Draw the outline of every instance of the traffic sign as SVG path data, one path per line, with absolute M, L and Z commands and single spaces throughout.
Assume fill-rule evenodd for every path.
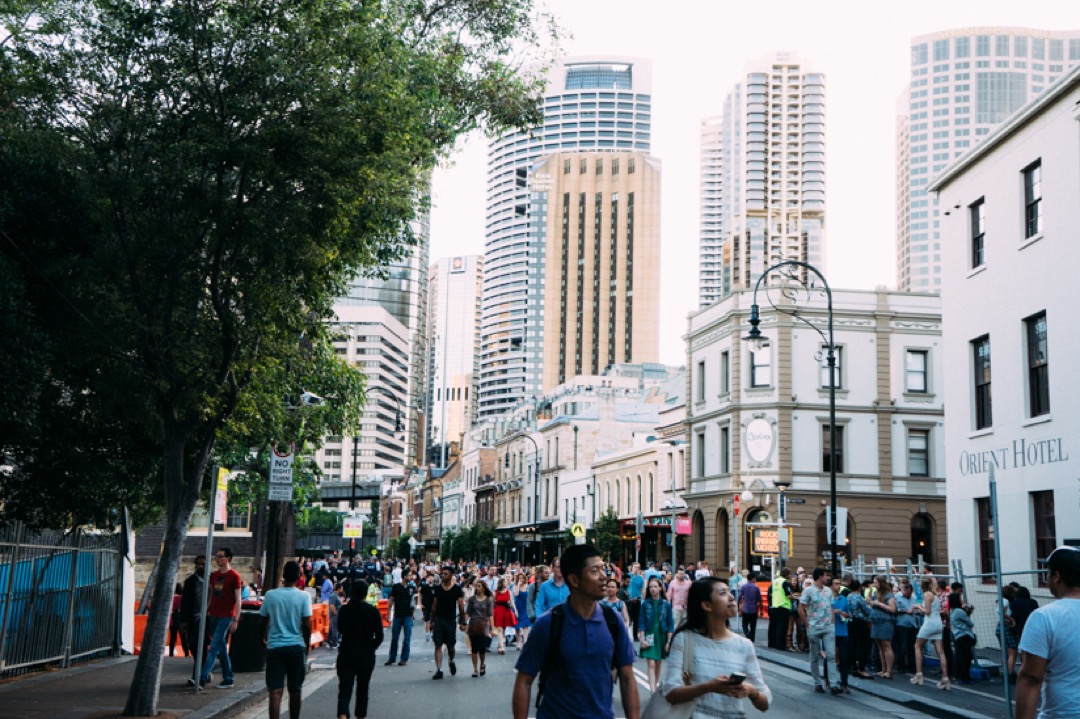
M 572 536 L 577 537 L 584 537 L 586 533 L 586 529 L 583 523 L 577 522 L 572 525 L 570 529 Z
M 733 506 L 734 512 L 734 516 L 738 518 L 740 511 L 740 497 L 738 493 L 734 497 Z
M 292 484 L 293 478 L 293 462 L 294 456 L 291 444 L 289 448 L 285 453 L 274 448 L 270 461 L 270 465 L 269 482 L 271 485 Z
M 269 485 L 268 492 L 268 501 L 281 501 L 292 502 L 294 497 L 292 483 L 288 484 L 275 484 Z
M 345 517 L 343 521 L 343 538 L 357 538 L 362 537 L 363 529 L 363 517 Z

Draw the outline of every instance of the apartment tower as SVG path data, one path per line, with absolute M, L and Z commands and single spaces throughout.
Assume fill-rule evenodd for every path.
M 928 194 L 927 185 L 946 166 L 973 147 L 1014 112 L 1048 88 L 1080 61 L 1080 31 L 1051 31 L 1014 27 L 981 27 L 950 30 L 914 37 L 911 42 L 911 80 L 898 102 L 897 121 L 897 278 L 900 291 L 941 292 L 941 251 L 937 199 Z
M 752 287 L 764 270 L 782 260 L 802 260 L 823 269 L 825 222 L 825 78 L 792 53 L 777 52 L 745 66 L 744 78 L 726 96 L 721 115 L 707 118 L 701 123 L 700 184 L 701 206 L 699 292 L 701 306 L 708 305 L 737 289 Z
M 520 400 L 540 393 L 542 381 L 547 236 L 531 207 L 529 181 L 535 163 L 548 154 L 575 152 L 608 153 L 650 152 L 652 62 L 632 57 L 584 56 L 566 58 L 550 70 L 550 90 L 544 101 L 544 123 L 528 132 L 509 132 L 500 136 L 489 148 L 485 254 L 481 304 L 480 348 L 477 413 L 479 417 L 496 416 L 514 407 Z

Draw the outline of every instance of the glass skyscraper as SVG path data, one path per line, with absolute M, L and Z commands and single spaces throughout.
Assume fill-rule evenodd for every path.
M 1080 61 L 1080 31 L 1051 31 L 1014 27 L 979 27 L 940 31 L 911 39 L 911 79 L 897 106 L 897 270 L 899 290 L 941 292 L 939 221 L 936 200 L 925 190 L 931 179 L 954 159 L 964 154 L 1019 108 L 1038 95 Z
M 551 69 L 549 90 L 544 102 L 544 123 L 528 132 L 507 132 L 489 146 L 484 267 L 482 294 L 477 414 L 480 418 L 501 414 L 520 401 L 540 393 L 542 384 L 545 253 L 546 232 L 530 207 L 530 174 L 535 163 L 544 156 L 566 151 L 616 152 L 651 150 L 651 61 L 636 58 L 604 56 L 568 57 Z

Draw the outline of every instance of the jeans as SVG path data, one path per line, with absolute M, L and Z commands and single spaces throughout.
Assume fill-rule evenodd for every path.
M 756 613 L 749 614 L 744 613 L 741 615 L 743 634 L 753 643 L 756 639 L 756 626 L 758 617 Z
M 898 626 L 894 629 L 893 646 L 895 661 L 894 667 L 897 671 L 914 672 L 914 647 L 918 628 L 913 626 Z
M 809 646 L 811 675 L 815 686 L 821 686 L 820 673 L 820 665 L 821 659 L 820 654 L 823 643 L 825 648 L 827 666 L 832 665 L 835 660 L 835 629 L 831 625 L 824 628 L 808 627 L 807 634 Z
M 955 668 L 955 673 L 958 680 L 965 682 L 971 680 L 971 669 L 975 639 L 967 635 L 956 637 Z M 950 669 L 954 665 L 949 663 Z
M 234 681 L 234 676 L 228 652 L 226 641 L 233 617 L 208 617 L 209 629 L 211 637 L 210 644 L 202 670 L 201 681 L 208 681 L 216 660 L 220 660 L 223 683 L 230 683 Z
M 782 650 L 791 646 L 791 639 L 788 633 L 789 623 L 791 612 L 789 608 L 776 606 L 769 609 L 769 647 Z
M 369 686 L 371 677 L 375 664 L 375 655 L 373 651 L 359 656 L 347 656 L 339 654 L 336 664 L 339 683 L 337 710 L 338 715 L 350 716 L 349 706 L 354 684 L 356 689 L 355 717 L 367 717 Z
M 835 637 L 838 662 L 838 666 L 842 688 L 847 688 L 850 665 L 850 651 L 849 636 L 845 635 Z M 828 667 L 826 667 L 825 676 L 826 681 L 828 681 Z
M 411 636 L 413 624 L 413 617 L 395 617 L 392 622 L 392 634 L 389 657 L 390 661 L 395 661 L 398 654 L 398 642 L 403 628 L 404 630 L 404 640 L 401 647 L 401 661 L 405 662 L 409 661 L 411 645 Z

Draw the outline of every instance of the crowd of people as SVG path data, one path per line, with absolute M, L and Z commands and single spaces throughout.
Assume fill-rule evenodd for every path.
M 527 716 L 533 680 L 539 677 L 537 718 L 563 716 L 562 702 L 570 701 L 558 686 L 589 681 L 595 707 L 609 706 L 616 676 L 630 672 L 621 688 L 626 716 L 635 718 L 640 710 L 632 673 L 634 659 L 644 657 L 650 693 L 671 704 L 693 701 L 703 717 L 743 710 L 742 699 L 764 711 L 770 699 L 754 651 L 758 615 L 768 607 L 770 648 L 809 653 L 813 691 L 838 695 L 850 692 L 848 676 L 889 680 L 903 672 L 913 685 L 923 684 L 931 648 L 939 666 L 938 689 L 969 681 L 975 637 L 972 605 L 965 600 L 963 585 L 925 574 L 912 578 L 889 574 L 861 580 L 848 573 L 836 578 L 820 567 L 809 573 L 784 567 L 771 582 L 758 582 L 756 574 L 730 567 L 727 580 L 714 577 L 705 562 L 687 566 L 648 563 L 625 568 L 603 562 L 593 545 L 575 545 L 549 565 L 324 559 L 286 564 L 283 581 L 288 594 L 268 592 L 260 610 L 267 622 L 267 681 L 271 694 L 271 717 L 278 717 L 285 685 L 290 689 L 290 714 L 297 716 L 304 663 L 300 658 L 310 644 L 311 602 L 326 601 L 331 622 L 327 645 L 337 650 L 340 719 L 365 716 L 376 651 L 385 638 L 378 603 L 386 598 L 390 633 L 389 667 L 409 665 L 413 625 L 419 610 L 426 642 L 434 647 L 434 681 L 456 675 L 458 632 L 470 658 L 473 679 L 485 677 L 488 652 L 520 651 L 513 704 L 514 716 Z M 243 583 L 230 565 L 231 552 L 224 547 L 215 554 L 202 672 L 188 683 L 206 685 L 219 662 L 223 689 L 232 686 L 233 676 L 225 643 L 238 622 Z M 1038 606 L 1026 588 L 1015 584 L 1004 588 L 1002 610 L 1006 618 L 1006 670 L 1015 678 L 1016 648 L 1022 646 L 1026 624 Z M 201 558 L 196 558 L 195 572 L 182 584 L 175 606 L 188 649 L 194 647 L 192 597 L 206 574 Z M 598 646 L 611 660 L 599 663 L 594 655 Z

